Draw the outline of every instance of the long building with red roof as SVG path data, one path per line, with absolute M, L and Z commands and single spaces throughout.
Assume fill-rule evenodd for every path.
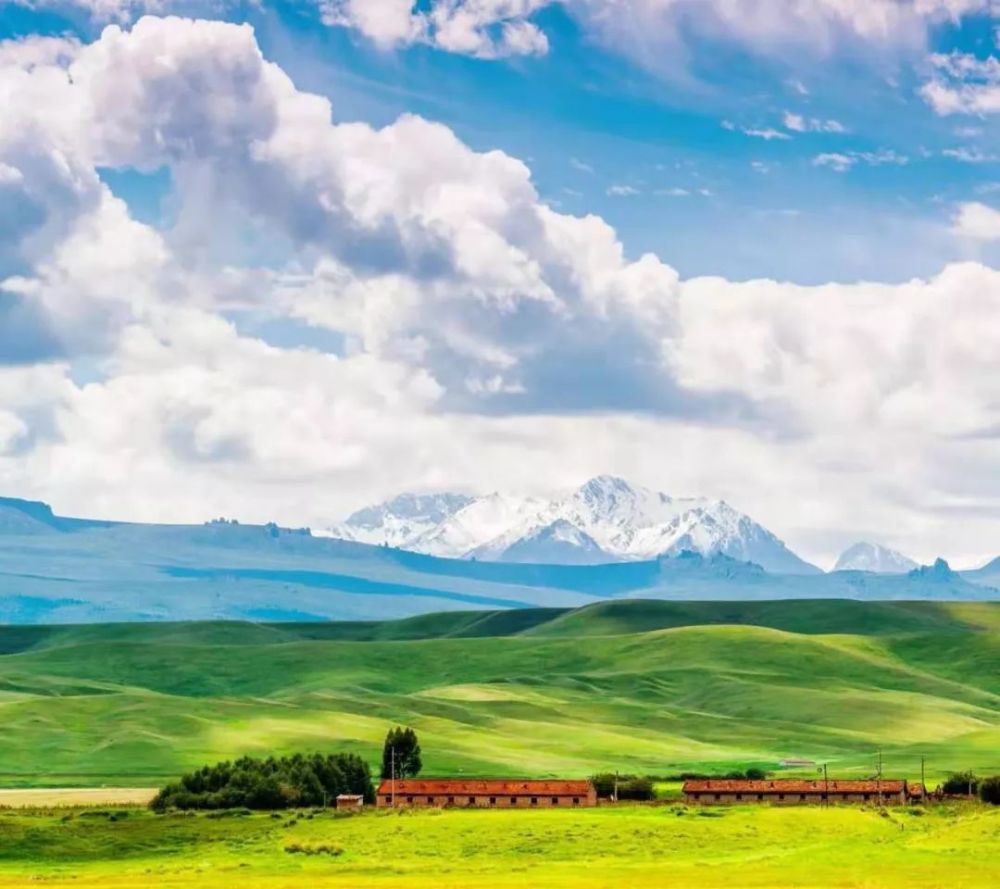
M 583 807 L 597 805 L 597 792 L 590 781 L 580 780 L 400 779 L 385 779 L 380 783 L 376 796 L 376 807 L 407 807 L 411 806 L 496 808 Z
M 755 802 L 791 805 L 837 803 L 903 804 L 911 798 L 907 782 L 903 780 L 800 780 L 794 779 L 752 780 L 710 779 L 686 781 L 683 786 L 684 799 L 691 804 L 730 804 Z

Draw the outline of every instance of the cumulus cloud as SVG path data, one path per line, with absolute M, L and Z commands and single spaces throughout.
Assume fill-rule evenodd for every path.
M 960 205 L 954 219 L 953 226 L 954 233 L 961 237 L 983 242 L 1000 240 L 1000 211 L 978 202 L 968 202 Z
M 999 273 L 979 265 L 956 265 L 923 282 L 802 287 L 771 281 L 685 280 L 652 253 L 632 259 L 604 219 L 558 213 L 539 198 L 526 165 L 501 151 L 475 152 L 446 127 L 409 115 L 381 128 L 334 122 L 330 100 L 304 92 L 263 56 L 249 27 L 146 17 L 129 30 L 109 26 L 95 43 L 53 52 L 0 47 L 0 185 L 4 206 L 17 208 L 0 222 L 0 321 L 16 318 L 32 348 L 0 368 L 0 482 L 9 490 L 57 498 L 67 508 L 146 518 L 195 519 L 222 512 L 313 523 L 397 487 L 570 483 L 599 470 L 619 471 L 673 490 L 729 496 L 793 540 L 844 526 L 858 509 L 898 529 L 897 545 L 948 544 L 948 509 L 1000 496 L 991 437 L 999 426 Z M 164 231 L 141 224 L 97 176 L 98 167 L 169 171 L 180 221 Z M 344 340 L 337 353 L 267 345 L 227 316 L 235 302 L 273 318 L 328 330 Z M 993 528 L 965 523 L 955 546 L 985 547 Z M 845 154 L 848 163 L 902 163 L 896 154 Z M 206 248 L 222 230 L 233 240 L 221 257 Z M 75 363 L 85 358 L 95 369 L 86 383 L 74 380 Z M 273 248 L 266 267 L 254 258 L 256 238 Z M 979 491 L 968 491 L 968 467 L 976 467 Z

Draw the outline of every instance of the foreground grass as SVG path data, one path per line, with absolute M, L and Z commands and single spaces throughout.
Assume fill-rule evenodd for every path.
M 307 886 L 475 887 L 529 885 L 596 887 L 652 885 L 715 887 L 980 887 L 995 885 L 995 862 L 1000 851 L 1000 811 L 971 806 L 926 811 L 770 808 L 694 809 L 661 806 L 609 808 L 568 812 L 428 811 L 338 817 L 329 813 L 211 817 L 202 814 L 156 816 L 141 810 L 0 813 L 0 887 L 20 887 L 30 880 L 57 887 L 220 887 L 240 884 L 273 889 Z

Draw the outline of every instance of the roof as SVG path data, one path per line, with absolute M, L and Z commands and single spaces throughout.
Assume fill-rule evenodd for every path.
M 340 800 L 350 801 L 363 800 L 363 796 L 355 794 L 340 794 L 335 798 L 339 801 Z
M 903 792 L 906 786 L 906 781 L 890 780 L 875 781 L 871 780 L 797 780 L 793 779 L 781 780 L 720 780 L 692 780 L 684 783 L 683 790 L 686 793 L 712 792 L 717 793 L 805 793 L 810 794 L 828 792 L 839 793 L 872 793 L 897 794 Z
M 585 780 L 499 780 L 479 779 L 467 780 L 433 779 L 422 780 L 412 779 L 398 779 L 394 782 L 396 795 L 450 795 L 473 796 L 477 795 L 514 796 L 587 796 L 593 788 L 592 782 Z M 383 796 L 392 792 L 392 781 L 384 779 L 379 786 L 378 793 Z
M 910 783 L 908 786 L 908 793 L 912 796 L 920 796 L 924 795 L 925 791 L 924 785 L 918 782 L 916 783 Z

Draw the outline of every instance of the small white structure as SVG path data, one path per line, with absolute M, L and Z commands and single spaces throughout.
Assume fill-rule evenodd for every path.
M 336 809 L 339 811 L 362 811 L 364 804 L 363 796 L 350 794 L 341 794 L 336 797 Z

